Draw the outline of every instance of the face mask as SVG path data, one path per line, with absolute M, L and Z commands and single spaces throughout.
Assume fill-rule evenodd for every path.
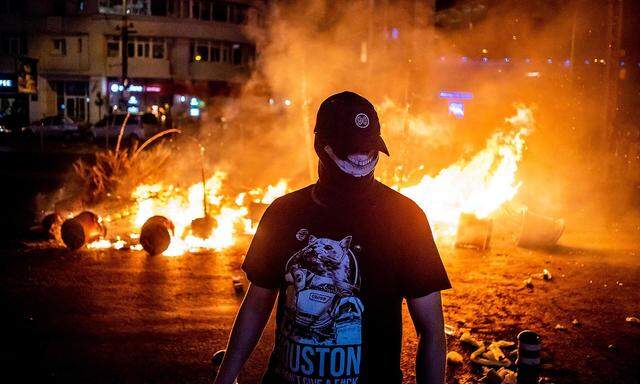
M 323 149 L 335 163 L 341 171 L 354 177 L 362 177 L 371 173 L 377 164 L 379 156 L 377 151 L 372 151 L 364 153 L 348 154 L 345 160 L 341 159 L 335 154 L 330 146 L 326 145 Z

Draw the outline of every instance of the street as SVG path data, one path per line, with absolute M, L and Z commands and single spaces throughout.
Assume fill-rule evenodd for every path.
M 85 250 L 75 253 L 43 243 L 18 244 L 13 242 L 3 245 L 0 282 L 1 299 L 4 304 L 2 358 L 8 376 L 15 372 L 25 378 L 48 382 L 211 382 L 210 356 L 223 347 L 241 298 L 234 291 L 231 278 L 235 275 L 244 276 L 239 269 L 244 245 L 223 254 L 187 254 L 179 257 L 149 256 L 142 252 Z M 543 375 L 556 383 L 637 383 L 640 372 L 636 362 L 640 351 L 640 325 L 624 321 L 627 316 L 638 316 L 640 297 L 640 268 L 636 265 L 640 251 L 636 228 L 629 232 L 612 226 L 609 232 L 570 232 L 561 240 L 562 246 L 552 252 L 532 251 L 516 248 L 503 238 L 487 252 L 444 248 L 441 252 L 454 288 L 444 293 L 445 320 L 456 329 L 456 335 L 449 337 L 448 348 L 464 355 L 464 364 L 448 367 L 448 383 L 473 383 L 483 371 L 469 362 L 470 348 L 459 343 L 460 328 L 468 329 L 475 337 L 486 342 L 502 339 L 513 341 L 522 329 L 533 329 L 541 334 L 543 346 Z M 259 346 L 239 378 L 239 383 L 256 383 L 263 371 L 273 340 L 273 316 Z M 406 383 L 414 382 L 413 365 L 417 340 L 405 307 L 403 365 Z M 546 267 L 553 277 L 548 281 L 533 277 L 533 289 L 524 288 L 523 281 L 530 275 L 540 274 Z M 555 329 L 558 323 L 566 329 Z

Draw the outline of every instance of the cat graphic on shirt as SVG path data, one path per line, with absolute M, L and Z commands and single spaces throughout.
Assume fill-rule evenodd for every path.
M 287 264 L 286 280 L 289 285 L 286 292 L 286 311 L 289 319 L 287 328 L 289 334 L 299 338 L 316 342 L 334 344 L 341 337 L 336 327 L 340 323 L 359 323 L 362 306 L 359 300 L 354 295 L 358 290 L 356 273 L 353 269 L 355 262 L 349 248 L 352 239 L 349 235 L 338 241 L 327 238 L 317 238 L 311 234 L 307 246 L 294 254 Z M 347 335 L 350 340 L 354 337 Z

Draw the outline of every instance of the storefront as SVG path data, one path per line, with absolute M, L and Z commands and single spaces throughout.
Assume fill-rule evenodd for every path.
M 37 61 L 29 58 L 13 56 L 4 56 L 0 62 L 0 125 L 3 131 L 19 132 L 23 128 L 29 126 L 29 99 L 37 97 Z

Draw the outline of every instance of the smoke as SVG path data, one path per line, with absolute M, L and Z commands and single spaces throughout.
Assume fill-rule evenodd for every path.
M 280 177 L 288 177 L 300 185 L 314 181 L 315 155 L 311 150 L 312 130 L 317 109 L 322 101 L 331 94 L 345 90 L 357 91 L 376 105 L 383 127 L 383 132 L 392 156 L 383 158 L 376 174 L 388 183 L 415 182 L 425 173 L 432 174 L 460 159 L 473 156 L 507 116 L 513 115 L 515 102 L 535 107 L 536 130 L 527 140 L 528 146 L 518 175 L 524 184 L 517 198 L 539 212 L 563 216 L 576 211 L 572 204 L 576 199 L 585 202 L 583 212 L 606 212 L 611 185 L 602 176 L 611 160 L 609 150 L 598 145 L 604 126 L 602 99 L 594 96 L 603 89 L 606 66 L 592 62 L 606 55 L 605 31 L 597 28 L 598 15 L 605 11 L 585 2 L 535 1 L 461 1 L 456 7 L 436 13 L 425 1 L 362 1 L 340 2 L 316 0 L 274 2 L 267 20 L 266 31 L 249 31 L 256 39 L 260 55 L 253 75 L 234 114 L 246 123 L 248 116 L 270 116 L 270 120 L 246 124 L 243 149 L 232 146 L 227 161 L 239 150 L 241 162 L 250 161 L 238 167 L 260 179 L 271 182 Z M 464 101 L 464 119 L 456 119 L 448 112 L 448 100 L 439 96 L 442 90 L 471 92 L 474 98 Z M 629 183 L 625 181 L 617 201 L 623 210 L 627 206 Z M 268 90 L 261 96 L 256 90 Z
M 391 157 L 382 156 L 376 176 L 391 185 L 416 183 L 426 174 L 435 175 L 445 166 L 473 157 L 519 103 L 535 108 L 536 129 L 527 139 L 527 146 L 517 176 L 523 182 L 516 199 L 539 213 L 562 216 L 576 212 L 575 201 L 581 201 L 580 214 L 604 213 L 611 199 L 611 185 L 600 177 L 611 163 L 609 153 L 596 145 L 601 140 L 604 122 L 601 98 L 593 96 L 602 90 L 605 66 L 592 63 L 606 52 L 602 32 L 589 27 L 599 14 L 586 2 L 532 1 L 460 1 L 455 7 L 437 12 L 425 1 L 364 0 L 344 2 L 312 0 L 271 2 L 265 24 L 248 28 L 247 33 L 255 40 L 259 55 L 239 98 L 212 101 L 203 117 L 203 123 L 196 135 L 183 134 L 176 142 L 175 156 L 146 181 L 187 186 L 220 170 L 229 175 L 225 183 L 229 196 L 285 178 L 296 188 L 315 181 L 316 159 L 312 144 L 315 115 L 320 103 L 332 94 L 346 90 L 358 92 L 376 105 Z M 629 181 L 619 180 L 616 201 L 622 211 L 628 204 Z M 460 91 L 472 93 L 471 99 L 451 100 L 441 96 L 441 91 Z M 463 102 L 464 118 L 455 118 L 448 109 L 450 101 Z

